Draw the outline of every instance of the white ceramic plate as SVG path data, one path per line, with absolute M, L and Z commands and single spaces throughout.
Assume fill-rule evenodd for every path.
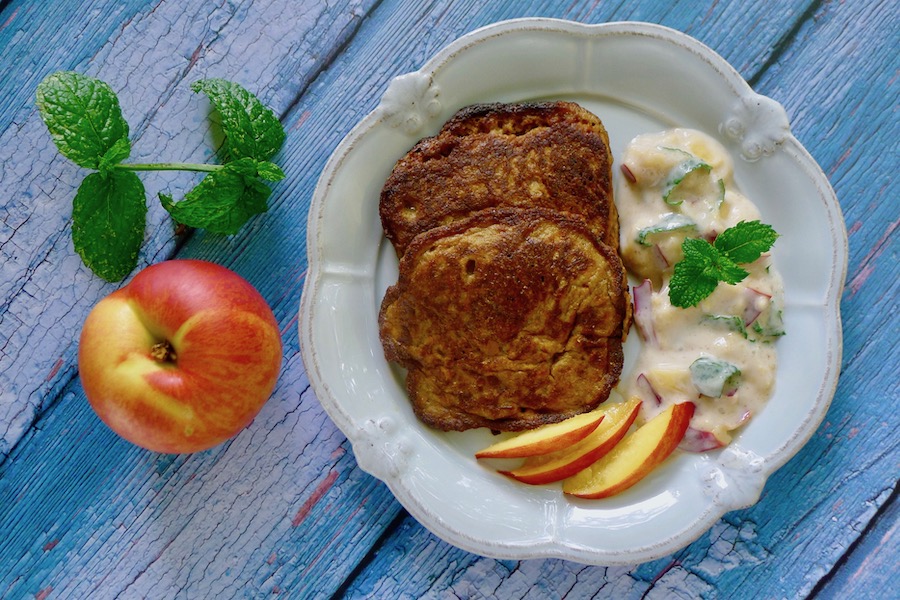
M 836 198 L 820 168 L 790 132 L 788 120 L 780 104 L 752 92 L 739 74 L 714 52 L 688 36 L 663 27 L 640 23 L 579 24 L 545 18 L 501 22 L 467 34 L 442 50 L 420 70 L 393 79 L 378 106 L 347 135 L 326 165 L 312 200 L 308 232 L 309 269 L 301 303 L 300 342 L 309 379 L 324 409 L 350 440 L 360 467 L 384 481 L 404 507 L 422 524 L 443 539 L 465 550 L 497 558 L 559 557 L 588 564 L 629 565 L 668 555 L 699 537 L 726 512 L 755 504 L 769 475 L 799 450 L 823 419 L 836 387 L 842 350 L 839 304 L 847 263 L 846 231 Z M 786 282 L 786 336 L 778 342 L 779 369 L 774 397 L 726 449 L 699 455 L 679 453 L 637 485 L 616 497 L 600 501 L 575 501 L 564 497 L 558 485 L 528 486 L 510 480 L 473 458 L 474 451 L 491 442 L 487 430 L 443 434 L 418 423 L 409 405 L 400 373 L 385 361 L 378 336 L 377 315 L 384 290 L 397 279 L 397 260 L 379 225 L 378 193 L 395 162 L 421 137 L 433 134 L 459 107 L 478 102 L 535 100 L 545 98 L 572 99 L 599 115 L 607 127 L 616 159 L 634 135 L 675 126 L 697 128 L 719 139 L 735 158 L 736 185 L 759 205 L 763 219 L 781 233 L 774 259 Z

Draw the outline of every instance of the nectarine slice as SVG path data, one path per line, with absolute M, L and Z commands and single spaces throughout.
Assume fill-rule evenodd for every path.
M 563 491 L 567 494 L 583 498 L 605 498 L 626 490 L 641 480 L 670 456 L 684 436 L 695 408 L 693 403 L 673 404 L 633 432 L 623 438 L 619 444 L 597 462 L 563 482 Z
M 593 463 L 612 449 L 625 435 L 639 413 L 641 401 L 636 399 L 610 405 L 603 410 L 605 417 L 596 429 L 579 442 L 549 454 L 528 458 L 519 468 L 508 471 L 499 471 L 503 474 L 525 483 L 536 485 L 559 481 L 576 474 Z
M 476 453 L 476 458 L 520 458 L 544 454 L 566 447 L 583 439 L 596 429 L 605 416 L 602 412 L 594 411 L 575 416 L 560 422 L 541 426 L 508 439 L 496 443 Z

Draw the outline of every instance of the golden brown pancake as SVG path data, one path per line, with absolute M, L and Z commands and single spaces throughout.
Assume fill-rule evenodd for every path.
M 445 225 L 480 210 L 493 207 L 547 208 L 582 216 L 597 236 L 609 246 L 618 249 L 618 218 L 613 200 L 611 166 L 612 162 L 607 133 L 599 118 L 575 103 L 559 101 L 509 104 L 480 104 L 462 109 L 444 125 L 438 134 L 421 140 L 396 164 L 381 193 L 379 210 L 383 228 L 400 257 L 415 236 L 434 227 Z
M 500 431 L 518 431 L 561 420 L 593 408 L 605 400 L 620 376 L 623 361 L 622 344 L 631 312 L 624 269 L 615 251 L 599 240 L 581 219 L 546 209 L 491 209 L 478 212 L 463 220 L 429 230 L 414 239 L 400 261 L 399 281 L 387 290 L 379 315 L 380 333 L 387 360 L 398 362 L 408 370 L 406 385 L 416 415 L 427 425 L 443 430 L 462 430 L 483 426 Z

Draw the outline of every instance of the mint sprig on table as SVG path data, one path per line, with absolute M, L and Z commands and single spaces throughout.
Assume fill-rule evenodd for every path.
M 233 234 L 254 215 L 266 211 L 270 189 L 266 183 L 284 179 L 284 172 L 270 160 L 282 146 L 286 134 L 275 113 L 239 84 L 221 79 L 207 79 L 192 83 L 191 90 L 207 95 L 218 115 L 225 141 L 217 152 L 222 164 L 160 163 L 125 163 L 131 152 L 128 126 L 115 93 L 106 82 L 73 72 L 57 72 L 49 75 L 39 84 L 36 93 L 38 109 L 60 153 L 82 167 L 93 170 L 82 182 L 73 201 L 72 234 L 74 247 L 86 265 L 96 274 L 109 281 L 120 281 L 135 268 L 145 229 L 147 208 L 144 187 L 135 172 L 168 170 L 206 172 L 205 178 L 179 201 L 161 192 L 160 201 L 176 222 L 216 233 Z
M 686 238 L 682 244 L 684 258 L 675 265 L 672 277 L 669 283 L 669 298 L 673 306 L 684 308 L 694 306 L 711 294 L 721 282 L 735 285 L 748 276 L 748 272 L 739 265 L 754 262 L 771 248 L 778 236 L 772 227 L 758 221 L 743 221 L 719 234 L 713 243 L 698 238 Z

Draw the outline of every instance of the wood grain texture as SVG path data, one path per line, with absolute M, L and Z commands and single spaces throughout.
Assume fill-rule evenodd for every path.
M 85 172 L 63 158 L 56 151 L 34 108 L 33 89 L 43 76 L 58 69 L 75 69 L 108 82 L 118 95 L 131 130 L 132 162 L 179 161 L 207 162 L 213 160 L 214 149 L 207 118 L 209 106 L 205 99 L 190 92 L 189 83 L 205 77 L 225 76 L 248 87 L 279 114 L 286 111 L 355 30 L 367 4 L 353 1 L 299 11 L 289 2 L 223 4 L 163 2 L 122 14 L 130 6 L 107 2 L 106 11 L 115 15 L 119 27 L 111 37 L 102 37 L 103 29 L 92 29 L 94 48 L 80 47 L 75 55 L 50 53 L 48 62 L 40 62 L 37 75 L 28 73 L 22 84 L 26 97 L 17 85 L 4 86 L 3 104 L 22 119 L 0 132 L 0 175 L 8 194 L 0 212 L 0 361 L 0 459 L 8 453 L 42 410 L 51 405 L 75 374 L 75 340 L 84 316 L 95 302 L 118 286 L 102 282 L 88 271 L 73 252 L 70 233 L 71 201 Z M 170 257 L 181 243 L 156 197 L 161 190 L 179 197 L 200 179 L 195 174 L 142 174 L 150 210 L 139 267 Z M 33 33 L 17 40 L 14 47 L 18 54 L 42 58 L 42 47 L 60 45 L 56 37 L 68 15 L 78 12 L 73 3 L 46 5 L 41 13 L 32 6 L 11 12 L 3 31 L 15 29 Z M 260 273 L 242 272 L 254 284 Z M 298 262 L 285 260 L 280 266 L 294 266 Z M 251 238 L 247 233 L 232 244 Z
M 900 505 L 896 501 L 897 491 L 895 487 L 893 497 L 886 503 L 886 507 L 871 524 L 865 535 L 844 558 L 840 568 L 820 583 L 817 590 L 820 597 L 828 599 L 857 598 L 866 598 L 880 591 L 896 593 L 897 557 L 900 551 Z
M 126 19 L 136 14 L 152 9 L 152 4 L 146 0 L 132 0 L 120 2 L 113 6 L 105 0 L 58 0 L 51 6 L 26 0 L 18 0 L 5 3 L 0 24 L 0 49 L 4 58 L 0 63 L 0 80 L 16 84 L 3 86 L 0 96 L 0 131 L 5 131 L 10 127 L 21 126 L 33 111 L 35 89 L 44 75 L 62 65 L 69 69 L 80 69 L 91 62 L 99 47 L 107 40 L 114 39 L 127 23 Z M 80 22 L 78 31 L 65 25 L 71 18 Z
M 98 420 L 75 385 L 67 389 L 61 402 L 68 409 L 47 412 L 26 447 L 40 452 L 14 453 L 6 466 L 0 489 L 0 531 L 4 532 L 0 577 L 2 598 L 24 597 L 48 587 L 64 598 L 167 597 L 227 597 L 232 589 L 252 589 L 261 594 L 283 589 L 307 598 L 318 590 L 338 587 L 353 566 L 346 557 L 346 548 L 370 547 L 379 534 L 377 522 L 396 507 L 390 495 L 370 493 L 378 482 L 358 470 L 343 435 L 317 410 L 297 354 L 293 354 L 274 396 L 253 423 L 236 440 L 209 451 L 186 456 L 149 453 L 122 441 Z M 348 514 L 361 523 L 359 528 L 344 527 Z
M 0 44 L 30 68 L 3 72 L 16 83 L 0 86 L 0 175 L 6 195 L 0 206 L 0 496 L 0 597 L 214 597 L 247 596 L 328 597 L 657 598 L 736 597 L 749 588 L 768 598 L 806 596 L 818 589 L 876 597 L 886 581 L 864 565 L 870 547 L 876 564 L 890 567 L 897 511 L 886 513 L 865 539 L 858 537 L 896 494 L 897 415 L 887 410 L 897 399 L 896 364 L 898 206 L 891 193 L 897 153 L 896 91 L 898 6 L 885 0 L 846 3 L 638 2 L 389 1 L 323 3 L 117 2 L 94 0 L 89 4 L 11 2 L 0 16 Z M 638 18 L 679 28 L 716 49 L 762 92 L 784 103 L 799 136 L 835 184 L 851 232 L 850 274 L 844 300 L 844 373 L 830 414 L 806 448 L 771 479 L 757 507 L 729 514 L 695 543 L 676 555 L 630 569 L 587 567 L 563 561 L 497 561 L 463 552 L 437 539 L 404 513 L 385 486 L 359 470 L 348 444 L 312 395 L 298 351 L 296 312 L 306 267 L 306 215 L 319 172 L 339 140 L 375 105 L 392 77 L 418 68 L 445 44 L 475 27 L 518 16 L 552 16 L 588 22 Z M 74 336 L 91 305 L 116 286 L 101 283 L 82 267 L 69 242 L 70 199 L 83 173 L 57 155 L 32 107 L 33 88 L 46 72 L 70 67 L 108 80 L 119 93 L 136 144 L 133 159 L 213 160 L 204 102 L 187 89 L 191 80 L 218 75 L 242 82 L 282 114 L 289 138 L 278 158 L 288 177 L 274 188 L 270 209 L 233 238 L 199 233 L 180 240 L 153 198 L 160 189 L 178 195 L 193 183 L 190 177 L 157 175 L 144 178 L 152 208 L 141 265 L 178 255 L 213 260 L 244 274 L 269 300 L 283 329 L 285 369 L 272 399 L 253 423 L 232 442 L 190 457 L 155 454 L 135 448 L 113 435 L 89 410 L 76 377 Z M 59 25 L 73 14 L 84 23 L 82 34 L 65 38 Z M 858 553 L 842 558 L 853 543 Z
M 888 407 L 897 400 L 896 371 L 897 307 L 896 226 L 899 206 L 889 196 L 897 163 L 896 76 L 897 8 L 881 2 L 865 7 L 834 3 L 811 10 L 797 27 L 797 38 L 764 72 L 745 74 L 755 80 L 757 90 L 784 103 L 792 119 L 796 133 L 829 175 L 846 212 L 851 242 L 849 284 L 843 300 L 845 346 L 842 379 L 828 418 L 807 447 L 769 482 L 758 506 L 729 514 L 695 544 L 669 558 L 639 566 L 626 573 L 638 594 L 648 597 L 732 597 L 765 581 L 759 597 L 805 597 L 840 563 L 842 554 L 878 512 L 896 487 L 898 457 L 897 416 Z M 430 556 L 441 542 L 408 520 L 384 543 L 372 563 L 348 589 L 347 597 L 384 594 L 437 595 L 475 589 L 486 574 L 506 573 L 478 597 L 525 597 L 536 590 L 548 593 L 544 597 L 587 597 L 620 583 L 624 574 L 606 569 L 592 569 L 557 561 L 539 561 L 540 566 L 526 569 L 532 562 L 512 563 L 481 558 L 444 546 L 433 566 L 414 568 L 409 557 Z M 872 575 L 871 586 L 864 583 L 865 572 L 854 574 L 853 584 L 867 597 L 881 597 L 885 590 L 882 576 Z M 514 578 L 527 593 L 510 595 Z M 579 587 L 567 585 L 566 581 L 591 582 Z M 879 354 L 889 368 L 877 369 Z M 863 205 L 860 215 L 854 220 L 854 207 Z M 544 577 L 562 570 L 569 576 Z M 408 579 L 397 580 L 397 573 L 410 573 Z M 747 60 L 748 64 L 765 64 L 768 60 Z M 877 159 L 886 150 L 887 160 Z
M 338 548 L 370 547 L 379 527 L 346 528 L 333 511 L 350 507 L 354 519 L 381 518 L 399 508 L 389 493 L 367 498 L 376 481 L 356 468 L 345 442 L 310 395 L 297 348 L 296 313 L 305 265 L 305 213 L 312 187 L 327 155 L 316 152 L 320 138 L 336 144 L 342 133 L 320 131 L 283 153 L 307 155 L 286 167 L 289 182 L 278 187 L 281 193 L 302 199 L 298 211 L 257 223 L 235 238 L 199 235 L 186 253 L 216 259 L 240 272 L 264 293 L 284 325 L 285 369 L 277 392 L 254 424 L 264 429 L 244 433 L 244 450 L 231 445 L 187 458 L 153 455 L 134 448 L 112 435 L 91 413 L 75 380 L 73 332 L 94 301 L 114 287 L 100 284 L 71 257 L 66 211 L 53 203 L 71 196 L 81 174 L 57 158 L 33 111 L 27 123 L 32 165 L 16 159 L 9 140 L 23 131 L 4 131 L 6 181 L 22 181 L 42 191 L 42 203 L 35 207 L 32 193 L 19 194 L 4 206 L 4 223 L 12 225 L 5 249 L 20 247 L 33 253 L 36 236 L 47 236 L 42 255 L 12 256 L 4 264 L 4 282 L 23 282 L 9 293 L 2 322 L 14 324 L 21 336 L 4 331 L 3 408 L 23 415 L 19 420 L 4 416 L 9 448 L 25 435 L 2 468 L 0 511 L 0 597 L 16 597 L 53 591 L 57 597 L 177 596 L 215 597 L 224 589 L 290 590 L 306 596 L 308 588 L 336 588 L 353 565 Z M 206 2 L 189 7 L 170 2 L 127 22 L 119 39 L 98 50 L 97 74 L 117 88 L 130 120 L 136 147 L 146 153 L 135 160 L 149 160 L 168 150 L 186 159 L 210 159 L 205 109 L 187 89 L 192 79 L 220 75 L 241 81 L 280 112 L 285 112 L 354 31 L 365 7 L 357 3 L 312 7 L 298 15 L 283 4 L 226 6 L 240 15 L 208 13 Z M 178 244 L 158 206 L 142 259 L 144 263 L 164 259 Z M 159 82 L 156 94 L 126 86 L 141 71 L 141 83 Z M 151 183 L 148 188 L 183 190 L 189 181 Z M 175 59 L 169 38 L 194 44 Z M 287 128 L 301 127 L 305 115 L 297 110 Z M 44 406 L 26 403 L 33 397 L 55 399 Z M 33 426 L 30 418 L 42 407 L 48 410 Z M 55 345 L 46 343 L 46 330 L 56 330 Z M 49 389 L 42 371 L 48 372 L 58 389 Z M 193 560 L 202 555 L 209 564 L 199 567 Z M 15 224 L 8 215 L 25 212 Z M 207 40 L 198 55 L 198 38 Z

